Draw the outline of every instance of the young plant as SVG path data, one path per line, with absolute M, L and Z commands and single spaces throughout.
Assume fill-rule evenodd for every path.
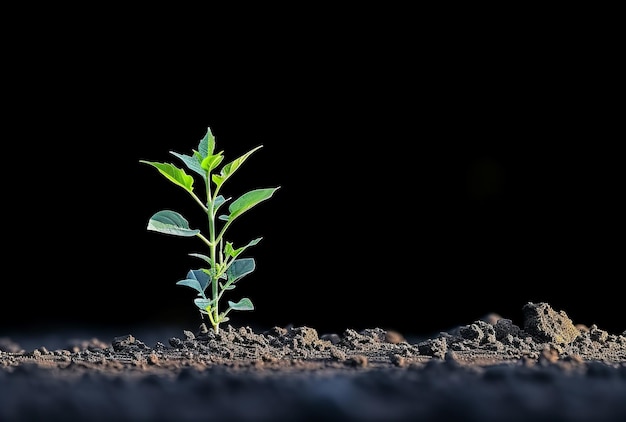
M 259 243 L 262 238 L 256 238 L 243 247 L 235 248 L 232 242 L 226 241 L 224 237 L 227 230 L 235 220 L 253 207 L 270 198 L 280 187 L 251 190 L 229 204 L 228 212 L 218 216 L 219 209 L 232 199 L 223 197 L 220 192 L 224 184 L 251 155 L 263 146 L 259 145 L 240 157 L 218 169 L 224 158 L 223 151 L 215 153 L 215 139 L 209 127 L 206 134 L 200 141 L 197 150 L 193 150 L 192 156 L 169 151 L 184 163 L 186 167 L 202 179 L 205 189 L 202 200 L 194 191 L 194 178 L 181 169 L 171 164 L 143 160 L 139 162 L 153 166 L 168 180 L 188 192 L 206 214 L 208 236 L 203 235 L 200 229 L 191 229 L 187 220 L 180 213 L 170 210 L 163 210 L 156 213 L 149 219 L 147 229 L 153 231 L 169 235 L 200 238 L 208 247 L 208 255 L 197 253 L 188 254 L 204 261 L 209 267 L 188 271 L 186 279 L 180 280 L 176 284 L 194 289 L 197 293 L 194 303 L 199 308 L 201 315 L 205 315 L 216 333 L 218 333 L 220 324 L 229 320 L 228 313 L 233 310 L 244 311 L 254 310 L 254 306 L 250 298 L 244 298 L 236 302 L 228 301 L 228 306 L 224 311 L 220 311 L 220 301 L 224 293 L 234 289 L 241 278 L 255 270 L 255 262 L 253 258 L 240 258 L 241 254 L 248 248 Z

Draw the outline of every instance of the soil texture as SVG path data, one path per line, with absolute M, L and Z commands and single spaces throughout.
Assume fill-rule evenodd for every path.
M 564 311 L 554 310 L 548 303 L 527 303 L 523 308 L 523 325 L 494 314 L 428 338 L 408 340 L 400 333 L 377 328 L 324 335 L 309 327 L 276 327 L 261 333 L 246 327 L 223 326 L 218 334 L 204 327 L 149 345 L 130 334 L 115 337 L 108 342 L 95 338 L 67 343 L 67 348 L 24 350 L 18 342 L 6 337 L 0 339 L 0 421 L 353 421 L 626 421 L 626 333 L 609 333 L 597 327 L 574 324 Z

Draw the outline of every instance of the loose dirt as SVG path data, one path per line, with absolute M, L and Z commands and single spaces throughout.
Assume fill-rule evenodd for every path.
M 523 308 L 523 326 L 495 314 L 426 339 L 408 340 L 400 333 L 374 328 L 358 332 L 350 329 L 334 334 L 321 334 L 311 327 L 276 327 L 260 333 L 246 327 L 225 326 L 217 334 L 203 326 L 195 332 L 183 330 L 182 335 L 149 345 L 130 334 L 112 338 L 110 342 L 94 339 L 70 342 L 65 348 L 25 350 L 10 338 L 0 338 L 0 421 L 281 421 L 426 421 L 626 421 L 626 333 L 609 333 L 599 328 L 574 324 L 564 311 L 556 311 L 548 303 L 527 303 Z

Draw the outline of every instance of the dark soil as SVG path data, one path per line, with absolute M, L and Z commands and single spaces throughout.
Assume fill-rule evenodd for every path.
M 429 338 L 408 340 L 402 334 L 375 328 L 358 332 L 348 329 L 339 334 L 320 334 L 311 327 L 277 327 L 259 334 L 248 327 L 224 326 L 218 335 L 202 327 L 197 332 L 183 331 L 181 335 L 149 346 L 132 335 L 118 336 L 107 342 L 96 339 L 75 342 L 55 351 L 43 347 L 26 351 L 10 338 L 0 339 L 0 421 L 326 421 L 330 420 L 347 421 L 626 421 L 626 333 L 608 333 L 595 326 L 588 327 L 574 324 L 563 311 L 555 311 L 547 303 L 529 303 L 523 307 L 524 320 L 521 327 L 495 314 Z

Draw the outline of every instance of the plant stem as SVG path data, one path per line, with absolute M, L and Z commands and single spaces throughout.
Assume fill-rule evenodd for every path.
M 207 183 L 207 208 L 206 210 L 208 218 L 209 234 L 210 241 L 209 246 L 212 271 L 211 278 L 212 276 L 211 285 L 212 292 L 211 297 L 214 301 L 211 311 L 213 314 L 213 318 L 210 318 L 212 324 L 215 332 L 217 335 L 219 332 L 219 312 L 218 301 L 214 299 L 218 298 L 218 280 L 216 268 L 217 264 L 217 258 L 216 247 L 217 249 L 216 238 L 215 213 L 214 206 L 215 202 L 213 197 L 211 195 L 210 183 Z

